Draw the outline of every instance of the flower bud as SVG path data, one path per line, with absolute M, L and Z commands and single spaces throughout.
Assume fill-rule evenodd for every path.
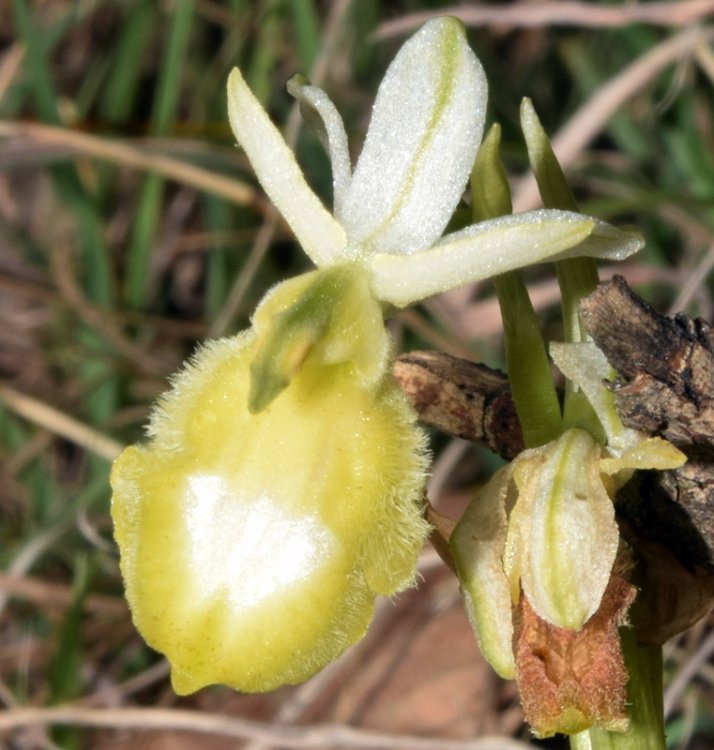
M 535 611 L 545 620 L 559 627 L 579 630 L 598 608 L 609 579 L 619 540 L 613 504 L 600 477 L 599 466 L 601 448 L 587 432 L 579 429 L 569 429 L 557 440 L 521 458 L 513 473 L 518 489 L 518 516 L 512 514 L 508 535 L 507 549 L 517 550 L 521 585 Z M 528 518 L 526 523 L 520 519 L 525 513 Z

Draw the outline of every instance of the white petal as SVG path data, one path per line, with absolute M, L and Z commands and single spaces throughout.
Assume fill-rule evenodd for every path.
M 294 76 L 288 81 L 287 88 L 289 93 L 299 101 L 304 120 L 318 137 L 329 155 L 332 165 L 334 213 L 340 215 L 344 197 L 350 183 L 351 175 L 351 164 L 349 155 L 348 142 L 343 122 L 335 106 L 324 91 L 314 86 L 305 84 L 300 76 Z
M 506 537 L 509 494 L 515 487 L 512 482 L 512 463 L 501 468 L 477 494 L 451 535 L 450 546 L 464 594 L 467 614 L 483 654 L 498 674 L 505 679 L 511 679 L 515 673 L 515 664 L 512 645 L 513 629 L 511 614 L 512 606 L 510 590 L 502 562 Z
M 245 151 L 264 190 L 286 220 L 309 257 L 319 266 L 325 266 L 343 259 L 346 242 L 344 230 L 326 209 L 308 185 L 291 151 L 263 108 L 247 86 L 239 70 L 235 68 L 228 78 L 228 107 L 230 123 L 236 138 Z
M 342 209 L 338 216 L 346 228 L 350 243 L 361 246 L 364 252 L 409 253 L 431 245 L 442 233 L 464 190 L 482 134 L 487 96 L 487 86 L 483 70 L 467 43 L 462 25 L 455 18 L 440 18 L 428 22 L 402 48 L 388 70 L 379 89 L 367 137 Z
M 440 292 L 524 266 L 570 255 L 588 254 L 581 252 L 597 224 L 593 219 L 574 213 L 549 210 L 540 210 L 531 212 L 506 216 L 476 224 L 460 232 L 445 237 L 443 241 L 433 247 L 411 256 L 379 254 L 367 257 L 366 261 L 373 274 L 372 286 L 376 296 L 383 301 L 402 307 Z

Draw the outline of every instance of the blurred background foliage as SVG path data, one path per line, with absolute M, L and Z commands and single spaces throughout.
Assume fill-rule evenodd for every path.
M 497 682 L 479 660 L 459 608 L 456 584 L 427 553 L 423 566 L 424 586 L 383 612 L 365 646 L 309 685 L 257 699 L 214 689 L 179 703 L 168 687 L 166 665 L 139 641 L 124 605 L 109 517 L 108 473 L 111 459 L 122 444 L 140 439 L 150 404 L 199 340 L 240 330 L 267 286 L 308 268 L 308 261 L 262 195 L 243 153 L 235 147 L 226 119 L 225 80 L 236 64 L 296 148 L 311 185 L 330 203 L 330 165 L 315 138 L 303 129 L 284 82 L 299 71 L 327 90 L 345 119 L 353 155 L 358 155 L 380 77 L 402 41 L 429 13 L 460 12 L 490 81 L 489 119 L 504 126 L 504 154 L 520 210 L 538 205 L 523 173 L 527 162 L 517 120 L 520 99 L 531 96 L 565 166 L 582 209 L 614 223 L 638 225 L 647 237 L 647 249 L 617 269 L 661 311 L 682 310 L 711 320 L 714 253 L 714 5 L 713 1 L 566 3 L 569 8 L 535 0 L 502 3 L 347 0 L 15 0 L 0 4 L 0 612 L 0 733 L 9 747 L 118 747 L 139 741 L 146 747 L 235 747 L 241 732 L 217 729 L 205 735 L 166 734 L 182 722 L 177 706 L 286 723 L 340 721 L 399 734 L 383 746 L 411 747 L 404 733 L 466 739 L 486 733 L 528 741 L 511 687 Z M 499 312 L 489 283 L 449 293 L 396 316 L 391 325 L 401 349 L 434 348 L 494 365 L 502 364 Z M 709 623 L 703 623 L 669 648 L 670 747 L 713 747 Z M 455 508 L 493 464 L 487 453 L 435 437 L 436 460 L 431 495 L 437 506 Z M 549 268 L 528 271 L 531 293 L 550 335 L 558 338 L 557 288 Z M 61 728 L 17 728 L 19 711 L 70 703 Z M 425 661 L 395 644 L 419 644 L 414 617 L 434 629 L 427 649 L 441 665 L 420 673 Z M 377 665 L 393 673 L 401 657 L 410 669 L 409 690 L 384 695 Z M 418 689 L 421 697 L 402 724 L 395 706 Z M 100 731 L 83 728 L 93 711 L 109 708 Z M 136 705 L 166 708 L 160 714 L 130 714 Z M 468 674 L 453 663 L 463 640 Z M 129 735 L 129 725 L 157 730 Z

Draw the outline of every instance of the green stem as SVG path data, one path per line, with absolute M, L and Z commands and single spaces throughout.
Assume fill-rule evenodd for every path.
M 528 294 L 526 286 L 518 272 L 512 271 L 493 278 L 503 319 L 505 351 L 511 391 L 527 447 L 536 447 L 557 438 L 562 430 L 561 412 L 538 319 Z M 500 127 L 495 123 L 486 135 L 478 152 L 472 175 L 471 185 L 473 216 L 477 222 L 511 213 L 512 208 L 509 184 L 500 159 Z
M 625 663 L 629 676 L 627 688 L 629 728 L 625 733 L 608 732 L 597 727 L 570 737 L 570 750 L 665 750 L 666 746 L 664 729 L 662 671 L 662 647 L 639 644 L 633 628 L 622 628 L 621 639 Z
M 529 99 L 524 99 L 521 106 L 521 122 L 531 164 L 545 208 L 559 209 L 578 212 L 578 206 L 549 140 Z M 579 319 L 578 302 L 594 290 L 598 282 L 597 268 L 594 260 L 584 257 L 563 260 L 555 264 L 560 289 L 565 341 L 574 342 L 585 340 L 586 336 Z M 597 436 L 600 430 L 600 425 L 596 415 L 583 393 L 568 381 L 566 385 L 564 404 L 564 427 L 581 427 Z
M 555 440 L 562 430 L 562 423 L 560 406 L 554 385 L 538 319 L 521 276 L 516 272 L 510 272 L 493 278 L 503 319 L 506 360 L 512 394 L 527 447 L 535 447 Z
M 599 279 L 596 265 L 594 260 L 590 258 L 572 258 L 558 261 L 555 265 L 559 285 L 561 292 L 561 302 L 565 340 L 571 342 L 581 341 L 585 339 L 586 334 L 581 324 L 578 307 L 580 299 L 590 294 L 596 287 Z

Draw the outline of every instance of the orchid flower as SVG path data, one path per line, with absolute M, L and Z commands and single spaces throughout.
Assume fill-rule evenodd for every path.
M 585 430 L 573 427 L 548 444 L 524 451 L 512 462 L 500 469 L 476 496 L 452 534 L 450 544 L 466 600 L 467 613 L 485 657 L 502 677 L 519 679 L 520 666 L 513 642 L 518 639 L 511 614 L 523 596 L 541 621 L 563 631 L 580 631 L 600 609 L 618 553 L 619 537 L 612 497 L 636 469 L 668 469 L 680 467 L 687 458 L 676 448 L 662 438 L 652 438 L 623 426 L 614 407 L 613 396 L 606 384 L 612 373 L 604 356 L 593 342 L 551 343 L 551 356 L 563 373 L 584 393 L 597 413 L 607 440 L 602 446 Z M 524 697 L 521 683 L 522 701 L 533 712 L 526 718 L 538 737 L 560 732 L 575 733 L 595 724 L 622 729 L 625 695 L 623 683 L 620 692 L 622 705 L 613 705 L 611 716 L 587 701 L 600 701 L 604 696 L 578 692 L 579 705 L 572 705 L 562 695 L 546 711 L 542 706 L 543 695 Z
M 537 261 L 581 254 L 620 259 L 637 249 L 639 241 L 593 219 L 562 211 L 542 211 L 485 222 L 439 239 L 462 194 L 482 135 L 487 90 L 482 69 L 466 42 L 462 26 L 454 18 L 429 21 L 400 51 L 381 84 L 363 152 L 352 174 L 344 127 L 325 93 L 294 78 L 290 86 L 328 148 L 333 165 L 335 216 L 330 214 L 308 186 L 287 145 L 236 69 L 228 81 L 230 122 L 263 187 L 319 269 L 277 285 L 258 306 L 249 331 L 202 346 L 152 411 L 148 444 L 128 447 L 114 464 L 112 509 L 126 590 L 135 624 L 150 645 L 168 655 L 175 691 L 184 694 L 215 682 L 246 691 L 261 691 L 306 679 L 362 637 L 372 616 L 375 595 L 391 595 L 413 584 L 417 555 L 429 529 L 423 517 L 423 494 L 427 465 L 424 434 L 391 374 L 394 348 L 383 321 L 385 303 L 401 307 L 451 287 Z

